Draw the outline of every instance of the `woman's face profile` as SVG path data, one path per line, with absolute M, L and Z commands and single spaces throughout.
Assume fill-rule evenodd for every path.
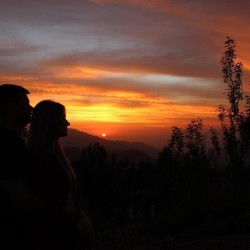
M 56 133 L 58 137 L 63 137 L 68 135 L 68 130 L 67 128 L 70 124 L 66 118 L 66 114 L 64 113 L 62 113 L 59 118 L 58 120 L 58 124 L 57 128 Z

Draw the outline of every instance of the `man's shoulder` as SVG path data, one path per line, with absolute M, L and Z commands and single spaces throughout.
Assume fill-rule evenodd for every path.
M 20 137 L 10 130 L 1 127 L 0 130 L 0 162 L 1 166 L 0 171 L 0 179 L 4 179 L 8 177 L 8 178 L 12 176 L 18 176 L 23 173 L 24 169 L 26 169 L 27 161 L 26 149 L 25 145 L 23 141 Z
M 9 129 L 4 127 L 0 126 L 0 144 L 18 144 L 23 143 L 23 139 L 15 133 Z
M 0 127 L 0 135 L 1 139 L 4 138 L 17 138 L 18 136 L 13 132 L 9 129 L 5 127 L 1 126 Z

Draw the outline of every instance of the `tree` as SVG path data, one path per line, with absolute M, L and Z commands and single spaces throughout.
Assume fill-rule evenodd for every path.
M 194 159 L 195 158 L 204 158 L 205 156 L 205 136 L 202 132 L 203 127 L 202 120 L 203 119 L 198 118 L 196 119 L 192 119 L 190 124 L 188 124 L 185 130 L 185 135 L 187 152 L 190 157 Z
M 212 163 L 214 167 L 218 167 L 221 163 L 220 159 L 221 157 L 221 149 L 219 137 L 218 133 L 214 128 L 210 128 L 211 138 L 211 143 L 212 147 L 210 149 L 210 153 L 211 163 Z
M 225 50 L 221 58 L 220 62 L 222 65 L 222 70 L 224 82 L 226 85 L 226 96 L 229 103 L 229 107 L 227 108 L 223 105 L 219 105 L 219 118 L 222 127 L 225 150 L 230 159 L 231 166 L 238 166 L 242 159 L 242 152 L 240 144 L 241 144 L 241 124 L 244 119 L 244 114 L 240 110 L 240 105 L 243 99 L 242 76 L 243 72 L 242 70 L 244 65 L 240 62 L 235 62 L 236 58 L 236 52 L 235 54 L 236 44 L 233 38 L 227 37 L 227 40 L 225 42 Z
M 175 126 L 174 126 L 170 129 L 172 129 L 172 133 L 170 137 L 170 139 L 168 145 L 169 150 L 171 150 L 172 154 L 174 157 L 174 158 L 178 159 L 182 157 L 184 152 L 184 140 L 185 138 L 183 133 L 181 129 Z

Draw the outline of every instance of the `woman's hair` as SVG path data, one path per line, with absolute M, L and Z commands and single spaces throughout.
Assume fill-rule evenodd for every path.
M 31 121 L 29 129 L 28 144 L 29 154 L 31 159 L 35 159 L 41 161 L 45 160 L 49 155 L 53 155 L 57 157 L 63 164 L 67 171 L 72 172 L 69 174 L 74 175 L 70 162 L 63 149 L 59 143 L 57 133 L 58 124 L 61 118 L 65 116 L 65 109 L 64 105 L 54 101 L 50 100 L 43 100 L 36 105 L 33 110 Z
M 65 115 L 65 107 L 61 104 L 57 102 L 50 100 L 43 100 L 36 105 L 33 110 L 30 128 L 31 138 L 31 140 L 33 136 L 36 141 L 42 141 L 43 139 L 50 140 L 55 139 L 56 134 L 56 130 L 61 117 Z

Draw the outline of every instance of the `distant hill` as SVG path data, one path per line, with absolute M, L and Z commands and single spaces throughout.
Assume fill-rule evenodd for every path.
M 89 144 L 98 143 L 104 147 L 108 152 L 109 154 L 115 152 L 118 158 L 125 157 L 134 159 L 135 161 L 139 161 L 141 157 L 141 159 L 147 160 L 159 158 L 158 157 L 160 150 L 152 146 L 139 142 L 115 141 L 109 140 L 96 136 L 74 129 L 68 129 L 68 136 L 60 139 L 62 143 L 72 158 L 76 159 L 80 153 L 81 149 L 86 148 Z

